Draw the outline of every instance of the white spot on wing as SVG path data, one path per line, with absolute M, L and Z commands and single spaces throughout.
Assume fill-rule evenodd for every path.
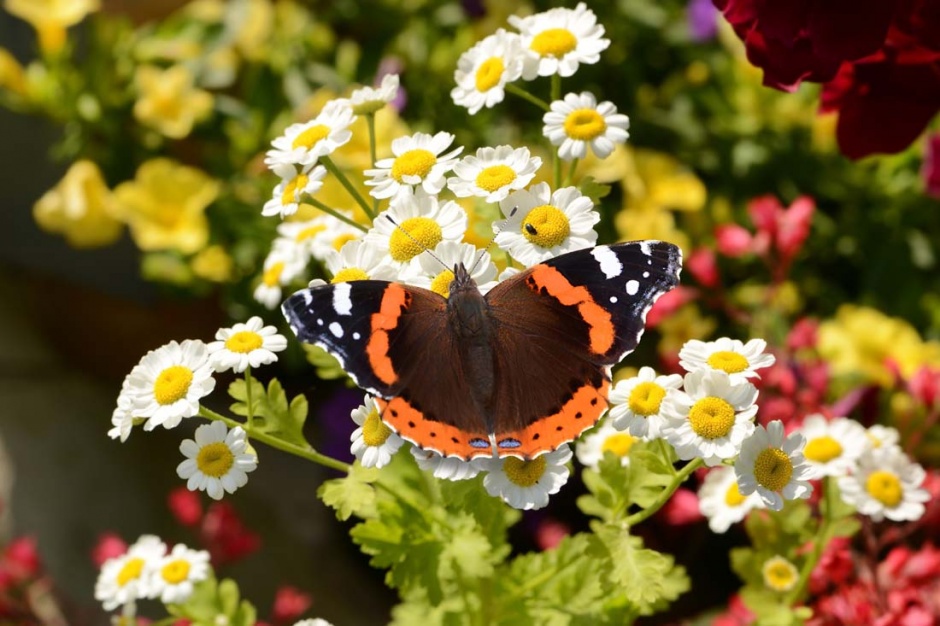
M 320 326 L 322 326 L 324 323 L 322 319 L 317 319 L 317 324 Z
M 651 241 L 640 241 L 639 244 L 641 251 L 647 256 L 651 256 L 652 253 L 651 248 Z
M 621 274 L 623 269 L 622 264 L 617 257 L 615 252 L 606 246 L 596 247 L 590 252 L 599 265 L 601 270 L 608 279 L 615 278 Z
M 350 294 L 352 285 L 348 282 L 342 282 L 334 285 L 333 298 L 333 308 L 338 315 L 350 315 L 352 310 L 352 304 Z
M 627 281 L 626 286 L 626 291 L 630 296 L 636 295 L 639 289 L 639 281 L 630 279 L 632 280 Z
M 332 322 L 329 326 L 329 330 L 334 336 L 338 338 L 342 338 L 344 333 L 341 325 L 337 322 Z
M 610 302 L 612 303 L 616 303 L 618 302 L 618 298 L 615 296 L 611 296 L 610 298 Z
M 643 277 L 645 278 L 649 278 L 650 274 L 649 271 L 644 271 L 643 273 Z
M 361 337 L 360 333 L 358 332 L 354 332 L 352 336 L 354 340 L 359 340 Z

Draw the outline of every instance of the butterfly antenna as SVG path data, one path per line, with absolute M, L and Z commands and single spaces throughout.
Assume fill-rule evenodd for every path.
M 496 230 L 493 236 L 487 245 L 480 253 L 470 269 L 469 272 L 471 275 L 476 267 L 481 261 L 483 257 L 493 245 L 497 236 L 500 234 L 501 230 L 500 226 L 496 226 Z M 512 218 L 518 210 L 518 206 L 515 206 L 510 212 L 507 218 Z
M 414 242 L 445 268 L 445 269 L 452 270 L 453 268 L 448 266 L 430 249 L 421 242 L 419 241 L 406 230 L 397 223 L 393 217 L 386 215 L 385 217 L 406 236 Z

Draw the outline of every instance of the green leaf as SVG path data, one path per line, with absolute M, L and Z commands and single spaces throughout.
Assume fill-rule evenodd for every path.
M 629 454 L 629 464 L 623 466 L 622 459 L 611 453 L 605 454 L 596 471 L 588 469 L 583 471 L 582 478 L 590 494 L 578 498 L 577 504 L 585 514 L 599 518 L 607 523 L 625 517 L 631 505 L 650 506 L 668 485 L 672 482 L 675 472 L 671 464 L 661 456 L 658 450 L 643 444 L 635 444 Z
M 640 614 L 648 615 L 665 608 L 668 604 L 690 588 L 690 582 L 683 567 L 677 566 L 672 556 L 644 548 L 642 539 L 631 535 L 624 529 L 616 525 L 595 523 L 591 524 L 597 536 L 607 549 L 612 566 L 611 577 L 614 587 L 622 592 L 630 603 L 636 607 Z
M 509 554 L 508 544 L 503 550 L 495 551 L 487 536 L 471 515 L 466 513 L 451 518 L 451 535 L 443 547 L 440 558 L 439 575 L 443 578 L 453 580 L 466 585 L 469 579 L 478 579 L 492 576 L 495 570 L 495 566 Z
M 376 492 L 373 485 L 379 477 L 379 470 L 372 468 L 363 468 L 359 463 L 355 463 L 349 473 L 343 477 L 326 481 L 320 485 L 317 495 L 326 505 L 334 509 L 338 518 L 343 521 L 347 520 L 353 515 L 365 519 L 372 518 L 377 515 L 376 502 Z
M 234 615 L 237 610 L 240 599 L 240 593 L 236 582 L 230 579 L 223 579 L 218 586 L 218 596 L 219 604 L 222 613 L 228 616 Z
M 594 204 L 599 204 L 600 200 L 608 195 L 612 188 L 609 184 L 598 183 L 592 176 L 585 176 L 580 182 L 578 187 L 582 194 L 591 199 Z
M 308 362 L 314 366 L 317 378 L 321 380 L 334 380 L 347 377 L 347 373 L 343 369 L 338 360 L 323 348 L 312 344 L 303 344 L 303 348 Z
M 781 595 L 763 587 L 745 587 L 740 594 L 742 599 L 747 606 L 757 617 L 757 622 L 762 626 L 797 626 L 803 624 L 804 620 L 790 607 L 784 602 Z
M 293 444 L 305 446 L 306 442 L 303 436 L 303 425 L 307 415 L 307 400 L 300 394 L 288 404 L 287 396 L 280 382 L 276 379 L 271 379 L 266 390 L 256 378 L 248 376 L 248 383 L 243 379 L 237 379 L 229 386 L 229 394 L 237 401 L 229 407 L 233 413 L 243 416 L 249 416 L 248 393 L 250 385 L 252 428 L 262 433 L 271 435 Z

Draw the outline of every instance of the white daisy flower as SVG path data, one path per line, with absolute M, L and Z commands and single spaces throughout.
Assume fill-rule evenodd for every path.
M 374 187 L 369 194 L 376 198 L 396 198 L 414 193 L 414 189 L 418 186 L 428 194 L 433 195 L 440 193 L 446 183 L 445 175 L 451 170 L 456 162 L 456 157 L 464 148 L 458 147 L 444 154 L 455 138 L 452 134 L 442 131 L 432 136 L 425 133 L 416 133 L 411 136 L 400 137 L 392 141 L 391 147 L 394 157 L 382 159 L 375 163 L 375 169 L 365 170 L 364 174 L 372 178 L 364 184 Z
M 379 406 L 373 397 L 366 395 L 363 405 L 351 411 L 351 417 L 358 427 L 350 436 L 352 452 L 360 462 L 363 467 L 373 467 L 380 468 L 389 464 L 393 455 L 398 451 L 404 441 L 381 420 Z
M 500 248 L 506 251 L 517 261 L 528 267 L 572 251 L 595 246 L 597 234 L 593 227 L 600 221 L 600 214 L 593 210 L 593 202 L 575 187 L 566 187 L 551 193 L 548 183 L 539 183 L 526 190 L 517 191 L 500 201 L 500 208 L 507 219 L 494 223 L 495 241 Z
M 307 259 L 311 257 L 322 262 L 330 253 L 339 250 L 346 242 L 358 239 L 364 235 L 363 231 L 340 220 L 330 215 L 325 214 L 306 221 L 285 221 L 277 226 L 278 236 L 272 247 L 285 250 L 293 247 L 293 255 Z
M 378 87 L 365 86 L 353 91 L 349 99 L 349 104 L 356 115 L 363 115 L 374 114 L 396 98 L 400 85 L 400 78 L 398 74 L 386 74 Z
M 253 293 L 253 298 L 267 308 L 273 310 L 280 305 L 282 298 L 282 287 L 297 277 L 306 269 L 307 259 L 299 253 L 294 246 L 275 245 L 266 257 L 260 282 Z
M 293 626 L 333 626 L 331 623 L 321 618 L 313 618 L 311 619 L 306 619 L 296 622 Z
M 135 420 L 133 413 L 134 400 L 132 394 L 129 389 L 129 377 L 126 377 L 121 392 L 118 397 L 117 402 L 111 418 L 112 429 L 107 432 L 108 436 L 113 439 L 119 439 L 123 444 L 129 437 L 132 429 L 136 422 L 142 420 Z
M 742 446 L 740 454 L 734 465 L 740 491 L 742 495 L 750 495 L 756 491 L 766 506 L 776 512 L 782 509 L 784 500 L 803 499 L 808 498 L 812 490 L 808 481 L 817 477 L 813 468 L 805 461 L 802 451 L 805 440 L 801 434 L 795 432 L 785 438 L 783 423 L 776 419 L 765 428 L 759 425 Z
M 617 382 L 610 391 L 608 398 L 610 406 L 609 414 L 613 424 L 617 429 L 627 431 L 635 437 L 650 440 L 659 438 L 666 421 L 663 411 L 665 399 L 682 385 L 682 377 L 677 374 L 657 376 L 652 368 L 643 366 L 635 377 Z
M 842 499 L 856 508 L 859 513 L 868 516 L 876 522 L 886 518 L 893 521 L 915 521 L 925 513 L 924 503 L 930 500 L 930 493 L 922 487 L 925 477 L 925 471 L 919 464 L 912 462 L 900 448 L 884 446 L 861 454 L 853 475 L 840 477 L 838 483 Z
M 567 161 L 586 158 L 589 146 L 594 154 L 601 159 L 608 157 L 613 151 L 616 144 L 625 143 L 628 137 L 629 119 L 626 115 L 617 113 L 616 105 L 608 101 L 598 104 L 594 95 L 587 91 L 580 94 L 569 93 L 563 99 L 551 103 L 551 110 L 543 115 L 543 134 L 552 144 L 559 147 L 559 157 Z
M 739 522 L 752 510 L 756 508 L 763 508 L 763 502 L 756 492 L 746 496 L 741 494 L 734 469 L 726 466 L 719 466 L 708 472 L 698 492 L 700 512 L 708 519 L 710 529 L 714 532 L 720 534 L 725 533 L 732 524 Z
M 714 466 L 737 455 L 743 442 L 754 432 L 754 417 L 757 411 L 756 400 L 759 392 L 753 385 L 745 381 L 735 382 L 724 372 L 717 370 L 699 370 L 686 375 L 684 379 L 684 390 L 676 390 L 669 395 L 662 412 L 666 419 L 660 434 L 674 447 L 679 458 L 683 460 L 702 458 L 708 466 Z
M 542 163 L 541 157 L 532 157 L 528 149 L 523 147 L 515 149 L 507 145 L 494 147 L 483 147 L 477 150 L 475 155 L 466 155 L 452 167 L 456 176 L 448 179 L 448 186 L 457 197 L 484 197 L 486 202 L 498 202 L 508 196 L 510 192 L 525 188 L 531 182 Z
M 870 449 L 876 449 L 892 447 L 899 447 L 900 437 L 899 431 L 895 428 L 878 424 L 869 427 L 866 432 L 867 438 L 866 447 Z
M 419 468 L 424 471 L 430 471 L 436 478 L 454 481 L 467 480 L 476 477 L 480 470 L 472 461 L 465 461 L 457 457 L 445 457 L 432 450 L 428 450 L 415 446 L 411 446 L 411 452 L 415 459 Z
M 505 98 L 505 85 L 519 79 L 522 73 L 524 56 L 520 36 L 499 28 L 495 33 L 481 40 L 459 58 L 454 76 L 457 86 L 449 93 L 455 104 L 466 107 L 472 116 L 484 107 L 491 108 Z
M 456 202 L 450 201 L 439 202 L 436 196 L 428 195 L 423 192 L 418 192 L 411 196 L 403 197 L 376 218 L 372 227 L 364 239 L 389 254 L 395 263 L 405 263 L 426 250 L 434 249 L 442 240 L 461 242 L 467 229 L 468 219 L 466 212 Z
M 836 418 L 830 421 L 820 414 L 807 416 L 799 430 L 806 440 L 803 453 L 806 460 L 820 476 L 845 476 L 854 468 L 858 458 L 866 448 L 867 439 L 865 429 L 856 421 L 842 417 Z
M 532 80 L 538 76 L 549 76 L 555 74 L 565 77 L 573 75 L 581 63 L 592 64 L 599 62 L 600 53 L 610 45 L 610 40 L 604 38 L 604 27 L 598 24 L 595 14 L 582 1 L 574 9 L 556 8 L 527 17 L 512 16 L 508 18 L 509 23 L 520 31 L 523 47 L 526 52 L 523 70 L 523 79 Z
M 133 400 L 132 414 L 136 418 L 148 418 L 143 428 L 149 431 L 162 424 L 165 428 L 174 428 L 182 419 L 195 415 L 199 409 L 199 400 L 214 389 L 215 385 L 206 344 L 197 340 L 186 340 L 181 343 L 174 341 L 147 353 L 133 369 L 127 379 L 127 392 Z
M 217 372 L 231 370 L 237 373 L 244 372 L 249 366 L 254 368 L 277 361 L 276 353 L 285 350 L 287 346 L 287 338 L 278 333 L 275 326 L 265 326 L 259 316 L 254 316 L 244 323 L 236 323 L 232 328 L 223 328 L 217 331 L 215 341 L 208 344 L 211 364 Z
M 325 264 L 327 269 L 333 276 L 331 283 L 347 282 L 357 280 L 380 280 L 393 281 L 399 279 L 399 269 L 393 265 L 387 251 L 381 249 L 375 243 L 361 239 L 347 242 L 339 251 L 331 250 L 325 257 Z
M 764 562 L 762 566 L 762 575 L 764 584 L 767 588 L 780 593 L 785 593 L 790 591 L 795 588 L 800 578 L 799 572 L 794 564 L 787 559 L 779 555 L 777 555 Z
M 304 195 L 313 195 L 322 188 L 327 171 L 324 166 L 310 164 L 302 167 L 299 173 L 294 165 L 280 163 L 274 165 L 272 169 L 282 180 L 274 187 L 273 198 L 264 204 L 262 211 L 262 216 L 270 216 L 279 215 L 282 219 L 297 212 Z
M 450 285 L 454 278 L 453 268 L 458 264 L 463 264 L 479 287 L 495 281 L 498 271 L 488 252 L 479 250 L 473 244 L 450 241 L 442 241 L 430 252 L 434 254 L 421 254 L 412 259 L 402 274 L 401 279 L 408 284 L 428 289 L 445 297 L 449 297 Z
M 258 459 L 254 451 L 250 448 L 245 430 L 237 426 L 230 431 L 222 421 L 215 421 L 198 427 L 195 432 L 194 440 L 188 439 L 183 441 L 180 446 L 180 451 L 187 458 L 176 467 L 178 476 L 187 481 L 187 488 L 191 491 L 201 490 L 206 492 L 213 499 L 220 500 L 225 492 L 231 494 L 248 482 L 247 473 L 256 470 Z
M 348 103 L 341 101 L 332 101 L 325 106 L 317 117 L 305 123 L 293 124 L 286 129 L 283 135 L 275 139 L 272 143 L 273 149 L 266 153 L 265 164 L 272 168 L 279 164 L 306 166 L 316 163 L 319 158 L 330 154 L 351 139 L 352 133 L 348 128 L 356 119 Z
M 182 544 L 176 544 L 170 553 L 162 558 L 153 572 L 154 588 L 161 588 L 160 599 L 164 604 L 176 604 L 185 602 L 192 595 L 194 584 L 206 579 L 209 574 L 209 552 L 202 550 L 193 550 Z
M 597 470 L 599 464 L 606 452 L 611 452 L 621 459 L 622 466 L 629 464 L 629 454 L 633 445 L 638 439 L 630 434 L 616 428 L 610 419 L 603 419 L 591 429 L 586 432 L 575 445 L 575 453 L 579 462 L 586 467 Z
M 572 453 L 568 445 L 564 444 L 554 451 L 543 454 L 529 461 L 525 461 L 513 456 L 500 458 L 482 457 L 474 458 L 473 463 L 482 471 L 487 471 L 484 481 L 484 487 L 491 496 L 500 497 L 515 509 L 534 510 L 547 506 L 550 495 L 557 493 L 568 480 L 569 472 L 567 465 L 571 458 Z
M 759 378 L 756 370 L 772 366 L 776 359 L 772 354 L 764 353 L 766 342 L 762 339 L 753 339 L 744 344 L 739 340 L 723 337 L 711 342 L 705 342 L 698 340 L 688 340 L 679 351 L 680 365 L 689 372 L 702 369 L 713 369 L 727 372 L 735 381 L 753 377 Z
M 102 602 L 105 610 L 110 611 L 122 605 L 136 600 L 155 597 L 153 589 L 153 572 L 166 552 L 166 546 L 158 537 L 151 535 L 143 535 L 131 546 L 125 554 L 108 560 L 103 564 L 95 586 L 95 599 Z

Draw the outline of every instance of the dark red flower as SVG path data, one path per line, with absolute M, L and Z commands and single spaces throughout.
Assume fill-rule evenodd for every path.
M 198 494 L 184 487 L 179 487 L 172 490 L 168 496 L 168 505 L 171 512 L 180 524 L 184 526 L 193 526 L 198 524 L 203 514 L 202 506 Z
M 940 198 L 940 132 L 931 136 L 927 139 L 923 164 L 922 169 L 922 176 L 924 180 L 926 193 L 932 197 Z
M 788 0 L 713 0 L 745 44 L 748 58 L 751 63 L 764 70 L 764 84 L 781 90 L 794 91 L 802 81 L 825 82 L 833 78 L 842 63 L 872 54 L 881 48 L 900 0 Z
M 285 585 L 277 589 L 272 610 L 272 622 L 276 624 L 281 624 L 295 621 L 304 613 L 309 609 L 313 602 L 312 596 L 292 586 Z
M 217 567 L 223 564 L 236 561 L 257 550 L 260 546 L 260 537 L 245 526 L 232 506 L 225 502 L 216 502 L 209 507 L 203 520 L 201 531 L 203 544 L 209 552 L 213 565 Z

